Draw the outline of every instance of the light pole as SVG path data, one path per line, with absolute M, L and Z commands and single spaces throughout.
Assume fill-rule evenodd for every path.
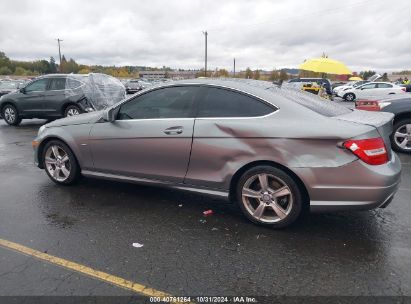
M 208 34 L 207 31 L 203 31 L 203 33 L 205 37 L 205 65 L 204 76 L 207 77 L 207 38 Z
M 233 64 L 233 68 L 234 66 L 233 73 L 233 78 L 235 78 L 236 68 L 236 61 L 234 57 Z
M 61 53 L 60 42 L 64 41 L 63 40 L 58 38 L 56 39 L 58 43 L 59 55 L 59 62 L 60 60 L 59 67 L 60 73 L 62 73 L 62 60 Z

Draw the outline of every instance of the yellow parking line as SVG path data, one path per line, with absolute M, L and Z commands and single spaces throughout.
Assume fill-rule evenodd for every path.
M 70 270 L 75 271 L 88 276 L 128 290 L 130 290 L 139 294 L 150 297 L 173 297 L 165 292 L 159 291 L 154 289 L 107 273 L 93 269 L 89 267 L 73 262 L 47 254 L 30 248 L 19 244 L 2 239 L 0 239 L 0 246 L 7 249 L 10 249 L 28 256 L 34 257 L 38 259 Z

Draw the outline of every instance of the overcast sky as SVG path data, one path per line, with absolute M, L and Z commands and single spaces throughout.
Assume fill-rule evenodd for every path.
M 296 0 L 279 1 L 215 0 L 137 0 L 2 0 L 0 7 L 0 49 L 13 59 L 32 60 L 53 57 L 58 58 L 57 37 L 62 38 L 62 54 L 83 64 L 166 66 L 177 68 L 196 69 L 204 66 L 204 36 L 201 30 L 208 30 L 209 67 L 232 69 L 232 60 L 236 58 L 237 68 L 267 69 L 287 67 L 296 67 L 307 58 L 318 57 L 324 52 L 331 58 L 343 61 L 353 71 L 372 69 L 383 72 L 396 70 L 411 69 L 411 0 L 347 0 L 343 1 L 313 0 L 308 1 Z

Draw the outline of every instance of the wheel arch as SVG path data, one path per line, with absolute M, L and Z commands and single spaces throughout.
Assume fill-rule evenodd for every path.
M 354 97 L 352 101 L 356 100 L 357 97 L 355 93 L 353 92 L 348 92 L 344 94 L 342 98 L 345 100 L 346 100 L 347 95 L 352 94 Z
M 229 199 L 234 201 L 236 194 L 236 186 L 239 180 L 244 173 L 250 169 L 257 166 L 271 166 L 282 170 L 293 178 L 301 191 L 303 198 L 304 209 L 307 210 L 309 209 L 310 197 L 307 189 L 301 178 L 291 170 L 285 166 L 273 161 L 265 160 L 260 160 L 258 161 L 254 161 L 247 164 L 240 168 L 236 172 L 232 177 L 230 182 L 229 193 Z
M 395 124 L 404 119 L 411 119 L 411 108 L 410 110 L 406 112 L 402 112 L 398 114 L 395 115 L 393 122 Z
M 45 147 L 48 142 L 55 140 L 60 141 L 66 145 L 71 151 L 75 158 L 78 164 L 78 158 L 76 154 L 74 149 L 71 147 L 69 143 L 62 138 L 58 136 L 53 136 L 55 135 L 48 137 L 47 137 L 41 141 L 37 149 L 37 159 L 39 168 L 44 169 L 44 165 L 42 157 L 44 150 Z
M 70 106 L 75 106 L 79 108 L 81 111 L 82 109 L 79 105 L 78 103 L 71 101 L 67 101 L 69 102 L 64 103 L 61 108 L 61 115 L 64 117 L 66 109 Z
M 7 101 L 3 101 L 0 106 L 0 110 L 1 114 L 3 112 L 3 108 L 7 105 L 11 105 L 15 107 L 17 109 L 19 116 L 21 115 L 20 110 L 16 103 L 14 101 L 10 100 L 5 100 Z

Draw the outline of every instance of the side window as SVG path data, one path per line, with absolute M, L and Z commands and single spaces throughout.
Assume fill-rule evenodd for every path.
M 368 84 L 361 86 L 360 89 L 372 89 L 376 87 L 376 84 Z
M 256 99 L 243 94 L 224 89 L 216 88 L 208 88 L 206 91 L 207 93 L 199 106 L 198 117 L 254 117 L 266 115 L 276 110 L 274 106 L 270 106 Z
M 379 83 L 378 86 L 378 88 L 392 88 L 393 86 L 389 84 L 385 83 Z
M 66 81 L 66 88 L 69 89 L 75 89 L 81 86 L 83 83 L 77 80 L 71 78 L 67 78 Z
M 66 82 L 66 78 L 61 77 L 59 78 L 55 78 L 51 79 L 51 82 L 48 90 L 64 90 L 65 88 Z
M 200 87 L 189 86 L 185 87 L 172 87 L 160 89 L 138 96 L 122 105 L 119 111 L 117 119 L 121 120 L 130 119 L 147 119 L 170 118 L 187 118 L 194 117 L 194 101 L 199 88 Z
M 49 80 L 47 79 L 40 79 L 36 81 L 35 81 L 26 87 L 25 90 L 27 92 L 44 91 L 45 91 Z

